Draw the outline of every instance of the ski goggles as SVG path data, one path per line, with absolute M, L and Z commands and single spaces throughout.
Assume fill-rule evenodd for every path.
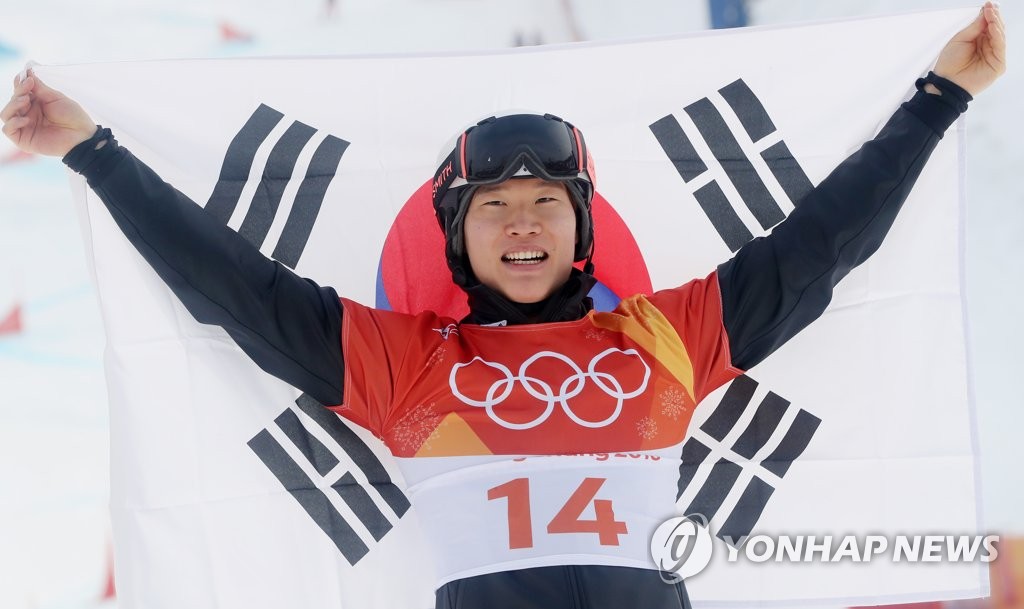
M 552 181 L 583 179 L 592 182 L 592 166 L 582 135 L 576 127 L 554 115 L 517 114 L 501 117 L 490 117 L 467 129 L 457 140 L 454 148 L 435 173 L 432 185 L 433 202 L 436 209 L 454 203 L 445 200 L 449 190 L 462 184 L 477 185 L 496 184 L 517 175 L 528 175 Z

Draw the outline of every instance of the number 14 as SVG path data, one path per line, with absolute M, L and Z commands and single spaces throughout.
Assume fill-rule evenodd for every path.
M 615 520 L 611 500 L 594 498 L 606 479 L 589 477 L 584 479 L 549 523 L 547 529 L 548 534 L 573 533 L 597 533 L 601 545 L 619 546 L 618 536 L 627 533 L 626 522 Z M 533 548 L 533 535 L 528 478 L 517 478 L 488 490 L 488 500 L 507 498 L 507 512 L 510 549 Z M 592 501 L 596 518 L 584 520 L 579 517 Z

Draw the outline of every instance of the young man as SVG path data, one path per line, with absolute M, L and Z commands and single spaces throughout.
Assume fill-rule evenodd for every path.
M 74 102 L 31 77 L 15 84 L 14 97 L 0 113 L 6 135 L 26 151 L 60 156 L 87 179 L 129 239 L 200 322 L 219 324 L 260 366 L 380 437 L 396 456 L 435 557 L 438 607 L 688 607 L 683 584 L 666 585 L 647 557 L 649 535 L 673 510 L 679 451 L 693 407 L 712 390 L 756 364 L 822 313 L 838 280 L 877 249 L 935 144 L 972 98 L 1004 72 L 1004 32 L 997 8 L 988 2 L 975 22 L 951 39 L 918 93 L 898 110 L 882 131 L 823 181 L 770 236 L 753 241 L 707 277 L 670 290 L 626 298 L 613 313 L 593 313 L 587 294 L 592 286 L 591 164 L 580 130 L 555 116 L 517 115 L 489 119 L 463 132 L 434 177 L 434 205 L 446 239 L 445 253 L 454 281 L 468 293 L 471 313 L 461 322 L 426 312 L 413 316 L 366 308 L 298 276 L 270 260 L 163 181 L 94 123 Z M 629 452 L 643 457 L 613 462 L 592 455 Z M 587 259 L 583 272 L 571 264 Z

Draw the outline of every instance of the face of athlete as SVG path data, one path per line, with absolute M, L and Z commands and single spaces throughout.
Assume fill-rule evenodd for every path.
M 495 185 L 480 187 L 471 199 L 464 223 L 466 249 L 473 272 L 480 281 L 514 302 L 535 303 L 551 295 L 569 278 L 575 253 L 576 230 L 575 208 L 564 184 L 535 178 L 514 178 Z

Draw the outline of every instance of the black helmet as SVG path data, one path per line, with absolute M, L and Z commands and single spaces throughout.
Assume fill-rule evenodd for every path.
M 589 260 L 593 250 L 593 227 L 591 207 L 594 191 L 594 173 L 593 164 L 581 132 L 570 123 L 550 114 L 511 114 L 482 120 L 459 134 L 453 146 L 438 167 L 432 183 L 432 199 L 437 219 L 445 235 L 447 262 L 456 284 L 465 287 L 468 280 L 466 269 L 463 224 L 469 201 L 478 186 L 498 183 L 517 176 L 531 176 L 564 183 L 576 210 L 577 240 L 574 261 Z

